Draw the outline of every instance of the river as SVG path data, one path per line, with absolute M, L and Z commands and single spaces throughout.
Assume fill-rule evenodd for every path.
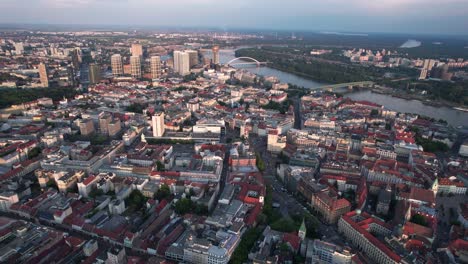
M 423 104 L 421 101 L 413 100 L 407 100 L 382 94 L 373 93 L 370 91 L 361 91 L 347 94 L 344 96 L 356 100 L 365 100 L 377 103 L 383 105 L 385 108 L 405 113 L 411 113 L 423 115 L 433 118 L 446 120 L 450 125 L 459 126 L 468 125 L 468 112 L 461 111 L 446 107 L 436 107 Z M 235 66 L 238 68 L 242 68 L 254 73 L 264 76 L 275 76 L 279 78 L 282 83 L 289 83 L 300 86 L 306 87 L 311 89 L 325 85 L 328 83 L 319 82 L 292 74 L 264 66 L 260 67 L 250 66 Z M 220 62 L 225 63 L 235 58 L 234 50 L 220 50 Z M 211 56 L 211 52 L 206 52 L 205 56 Z

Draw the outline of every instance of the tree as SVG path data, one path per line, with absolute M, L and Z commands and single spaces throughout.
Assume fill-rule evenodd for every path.
M 178 214 L 183 215 L 192 211 L 193 207 L 193 201 L 190 199 L 186 198 L 182 198 L 175 203 L 175 212 Z
M 373 118 L 374 117 L 378 116 L 379 113 L 378 110 L 374 109 L 372 109 L 370 114 Z
M 423 226 L 427 226 L 428 224 L 426 219 L 423 215 L 417 214 L 416 214 L 411 217 L 410 222 Z
M 28 159 L 31 159 L 37 157 L 41 152 L 40 148 L 36 147 L 32 149 L 28 152 Z
M 164 184 L 160 186 L 160 187 L 157 191 L 155 195 L 155 199 L 156 199 L 160 201 L 170 196 L 171 194 L 171 192 L 169 186 L 165 184 Z
M 256 165 L 258 169 L 262 172 L 264 171 L 266 167 L 265 168 L 265 164 L 259 153 L 257 151 L 256 156 Z
M 238 246 L 235 250 L 231 258 L 230 263 L 235 264 L 241 264 L 245 263 L 248 259 L 248 255 L 255 243 L 259 238 L 262 232 L 262 230 L 258 228 L 251 228 L 245 232 Z
M 147 199 L 146 198 L 139 190 L 133 190 L 130 195 L 126 200 L 125 198 L 125 202 L 130 209 L 136 211 L 141 209 L 146 202 Z
M 165 169 L 165 168 L 164 164 L 160 161 L 158 160 L 156 163 L 157 167 L 157 171 L 164 171 Z

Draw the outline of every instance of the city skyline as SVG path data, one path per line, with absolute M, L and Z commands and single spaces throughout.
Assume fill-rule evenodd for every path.
M 225 31 L 236 29 L 259 29 L 313 31 L 333 31 L 401 33 L 440 34 L 467 34 L 468 17 L 464 16 L 468 10 L 468 6 L 464 0 L 450 0 L 442 2 L 413 0 L 407 0 L 371 2 L 363 0 L 354 0 L 350 1 L 338 0 L 328 1 L 324 3 L 315 1 L 293 0 L 286 6 L 280 0 L 268 1 L 262 0 L 252 3 L 245 0 L 237 1 L 234 6 L 225 1 L 203 0 L 192 1 L 184 0 L 168 2 L 141 0 L 121 0 L 117 1 L 101 0 L 26 0 L 27 5 L 18 5 L 16 1 L 10 0 L 4 0 L 2 4 L 5 13 L 0 19 L 0 23 L 96 25 L 124 25 L 133 26 L 218 28 Z M 178 17 L 174 17 L 170 10 L 177 10 Z

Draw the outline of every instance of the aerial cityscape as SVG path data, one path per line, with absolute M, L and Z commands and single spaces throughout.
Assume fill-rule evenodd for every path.
M 468 263 L 468 17 L 468 5 L 459 0 L 447 0 L 443 6 L 421 7 L 425 17 L 419 18 L 412 8 L 422 1 L 382 1 L 382 6 L 362 0 L 332 1 L 328 4 L 291 0 L 292 7 L 278 0 L 251 2 L 240 0 L 236 8 L 224 0 L 176 1 L 156 4 L 146 0 L 25 0 L 21 8 L 15 0 L 4 0 L 0 22 L 0 263 L 159 263 L 232 264 L 318 263 L 340 264 L 379 263 L 385 264 Z M 372 25 L 369 17 L 358 17 L 368 11 L 379 20 Z M 344 15 L 336 9 L 348 9 L 356 16 Z M 341 17 L 333 21 L 323 16 Z M 457 23 L 447 17 L 460 17 Z M 423 21 L 435 21 L 433 27 Z

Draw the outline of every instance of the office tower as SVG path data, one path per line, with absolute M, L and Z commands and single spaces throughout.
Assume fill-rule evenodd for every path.
M 112 73 L 114 77 L 122 76 L 123 74 L 123 68 L 122 57 L 119 55 L 121 54 L 115 54 L 111 56 L 111 61 Z
M 196 65 L 198 64 L 198 51 L 194 50 L 186 50 L 188 51 L 184 51 L 189 54 L 189 67 L 191 68 Z
M 133 44 L 132 44 L 131 48 L 131 52 L 132 56 L 137 56 L 142 57 L 143 55 L 143 48 L 141 44 L 135 43 Z
M 152 117 L 152 121 L 153 137 L 162 137 L 165 131 L 164 117 L 164 113 L 162 112 L 157 112 L 159 113 L 155 113 Z
M 217 46 L 213 46 L 212 50 L 213 56 L 213 58 L 212 63 L 215 64 L 219 64 L 219 46 L 215 45 Z
M 174 51 L 174 71 L 178 73 L 183 76 L 189 74 L 190 72 L 190 61 L 189 54 L 185 52 L 181 51 Z
M 141 70 L 141 57 L 139 56 L 131 56 L 130 59 L 131 75 L 132 77 L 137 79 L 141 78 L 142 75 Z
M 156 79 L 160 78 L 161 74 L 161 61 L 159 56 L 152 56 L 150 60 L 151 77 L 152 79 Z
M 47 69 L 45 64 L 44 63 L 40 63 L 38 68 L 39 72 L 40 81 L 43 87 L 48 87 L 49 85 Z
M 75 71 L 73 67 L 69 66 L 68 68 L 67 66 L 67 77 L 69 85 L 69 86 L 74 87 L 76 83 L 75 82 L 76 80 Z
M 77 49 L 75 49 L 71 51 L 71 56 L 72 64 L 75 69 L 80 69 L 81 55 L 81 50 Z
M 89 65 L 89 80 L 90 84 L 95 84 L 100 82 L 101 78 L 101 72 L 100 65 L 98 64 L 93 63 Z

